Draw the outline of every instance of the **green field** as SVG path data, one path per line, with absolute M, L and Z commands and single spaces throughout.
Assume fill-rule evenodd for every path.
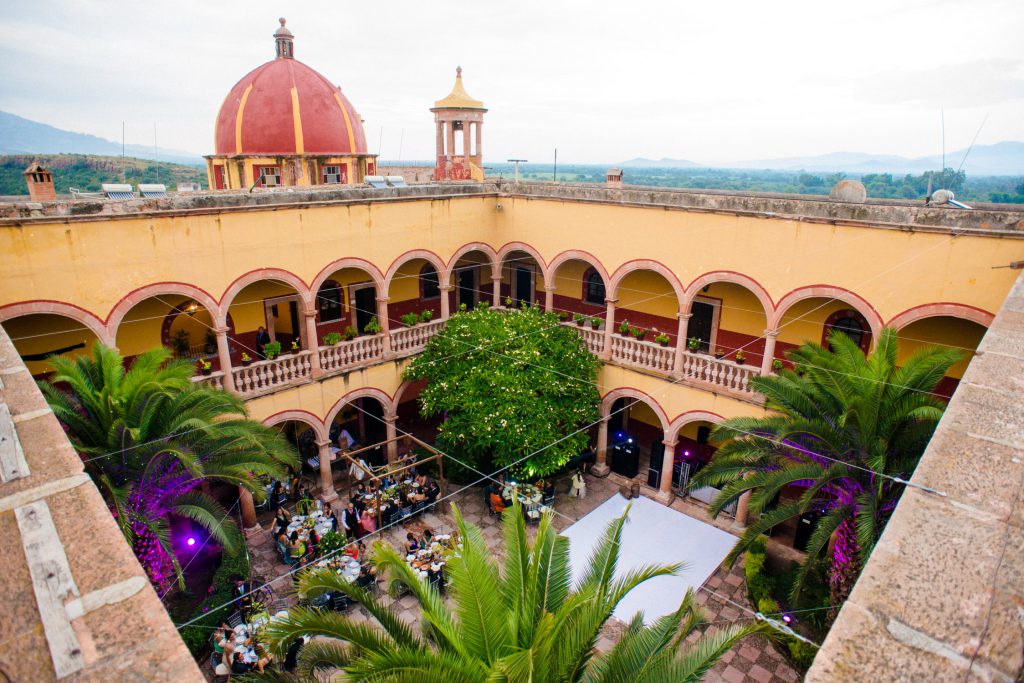
M 57 194 L 69 194 L 69 188 L 93 192 L 101 191 L 101 183 L 164 183 L 170 190 L 174 190 L 178 182 L 199 182 L 206 188 L 207 180 L 205 169 L 201 167 L 110 156 L 76 155 L 6 155 L 0 156 L 0 195 L 28 195 L 23 171 L 33 162 L 39 162 L 45 168 L 52 172 Z

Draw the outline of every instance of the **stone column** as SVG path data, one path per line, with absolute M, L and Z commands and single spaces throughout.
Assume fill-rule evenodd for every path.
M 449 121 L 445 124 L 447 129 L 445 158 L 446 162 L 454 159 L 455 155 L 455 143 L 454 122 Z
M 555 288 L 553 285 L 549 285 L 545 284 L 545 312 L 553 312 L 554 308 L 554 300 Z
M 470 167 L 471 159 L 471 131 L 472 123 L 468 121 L 463 123 L 463 150 L 464 162 L 467 169 Z
M 447 320 L 450 316 L 450 293 L 453 288 L 451 285 L 441 285 L 439 289 L 441 293 L 440 306 L 440 316 L 441 320 Z
M 389 297 L 377 297 L 377 315 L 378 321 L 381 327 L 381 333 L 383 336 L 383 358 L 390 358 L 392 355 L 388 308 Z
M 324 502 L 331 502 L 337 499 L 338 495 L 334 487 L 333 476 L 331 465 L 331 452 L 330 448 L 331 444 L 330 440 L 317 440 L 316 443 L 319 449 L 319 458 L 321 490 L 321 497 Z
M 618 300 L 612 299 L 606 299 L 606 311 L 604 335 L 604 347 L 601 354 L 601 359 L 606 362 L 611 361 L 612 343 L 612 337 L 614 333 L 615 321 L 615 305 Z
M 607 463 L 608 433 L 608 423 L 611 416 L 606 416 L 600 419 L 599 426 L 595 466 L 591 467 L 591 472 L 594 476 L 603 477 L 609 473 L 610 469 Z
M 243 528 L 246 534 L 249 534 L 260 530 L 262 528 L 257 521 L 253 496 L 250 491 L 241 486 L 239 487 L 240 505 L 243 523 Z
M 444 122 L 439 120 L 436 124 L 436 157 L 439 158 L 444 155 Z
M 481 133 L 482 121 L 475 123 L 476 145 L 475 153 L 476 152 L 476 157 L 480 157 L 482 166 L 482 135 Z
M 491 279 L 492 279 L 493 297 L 492 306 L 497 307 L 502 304 L 501 297 L 501 272 L 499 268 L 498 275 L 492 274 Z
M 308 309 L 304 311 L 305 321 L 305 333 L 306 341 L 305 348 L 313 352 L 310 357 L 311 369 L 311 376 L 314 380 L 323 376 L 323 372 L 320 361 L 319 350 L 319 341 L 317 336 L 316 321 L 317 312 L 314 307 L 313 311 Z
M 774 329 L 764 330 L 765 340 L 765 346 L 760 373 L 762 376 L 771 374 L 776 344 L 776 339 L 780 330 Z
M 227 335 L 229 328 L 225 327 L 215 327 L 218 357 L 220 368 L 223 373 L 222 382 L 225 390 L 234 393 L 235 391 L 234 381 L 230 356 L 230 349 L 229 340 Z
M 397 415 L 389 414 L 384 417 L 386 428 L 386 437 L 387 443 L 386 450 L 388 463 L 391 464 L 397 460 L 397 426 L 396 428 Z
M 688 323 L 693 314 L 681 312 L 677 314 L 678 321 L 677 340 L 675 351 L 673 371 L 673 377 L 677 379 L 681 377 L 683 373 L 684 354 L 687 346 Z
M 673 470 L 675 450 L 679 441 L 665 439 L 663 442 L 665 449 L 663 458 L 659 490 L 656 498 L 664 504 L 669 505 L 672 498 L 671 483 Z
M 738 528 L 744 528 L 747 526 L 749 502 L 751 495 L 751 491 L 748 490 L 741 495 L 738 500 L 735 518 L 734 522 L 734 526 Z

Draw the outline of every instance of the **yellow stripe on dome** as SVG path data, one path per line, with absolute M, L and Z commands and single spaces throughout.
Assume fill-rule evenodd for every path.
M 341 111 L 345 121 L 350 148 L 350 154 L 357 154 L 354 132 L 348 112 L 341 99 L 339 93 L 335 92 L 334 95 L 336 101 Z
M 236 154 L 242 154 L 242 125 L 244 108 L 248 97 L 253 87 L 251 82 L 244 92 L 240 101 L 236 117 L 236 129 L 235 133 L 236 149 Z
M 299 103 L 297 88 L 293 86 L 291 89 L 292 109 L 294 128 L 296 154 L 304 154 L 304 142 Z

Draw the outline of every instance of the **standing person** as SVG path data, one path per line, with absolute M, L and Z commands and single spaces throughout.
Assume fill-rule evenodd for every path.
M 234 594 L 235 598 L 235 602 L 243 616 L 247 618 L 252 606 L 252 584 L 239 574 L 234 576 L 235 588 Z
M 261 359 L 265 359 L 266 358 L 264 349 L 266 344 L 270 343 L 272 341 L 269 334 L 263 326 L 259 326 L 256 338 L 256 350 Z
M 362 530 L 360 526 L 361 516 L 358 510 L 356 510 L 351 500 L 342 515 L 342 524 L 350 540 L 358 540 L 362 535 Z
M 325 516 L 327 520 L 331 525 L 331 532 L 338 532 L 339 521 L 337 515 L 329 504 L 327 504 L 325 512 Z

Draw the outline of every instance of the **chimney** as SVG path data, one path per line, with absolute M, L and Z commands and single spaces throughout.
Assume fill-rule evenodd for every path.
M 35 202 L 56 201 L 56 196 L 52 174 L 41 166 L 38 162 L 33 162 L 24 172 L 31 201 Z
M 615 188 L 622 189 L 623 172 L 621 169 L 615 168 L 607 169 L 606 176 L 606 188 Z

